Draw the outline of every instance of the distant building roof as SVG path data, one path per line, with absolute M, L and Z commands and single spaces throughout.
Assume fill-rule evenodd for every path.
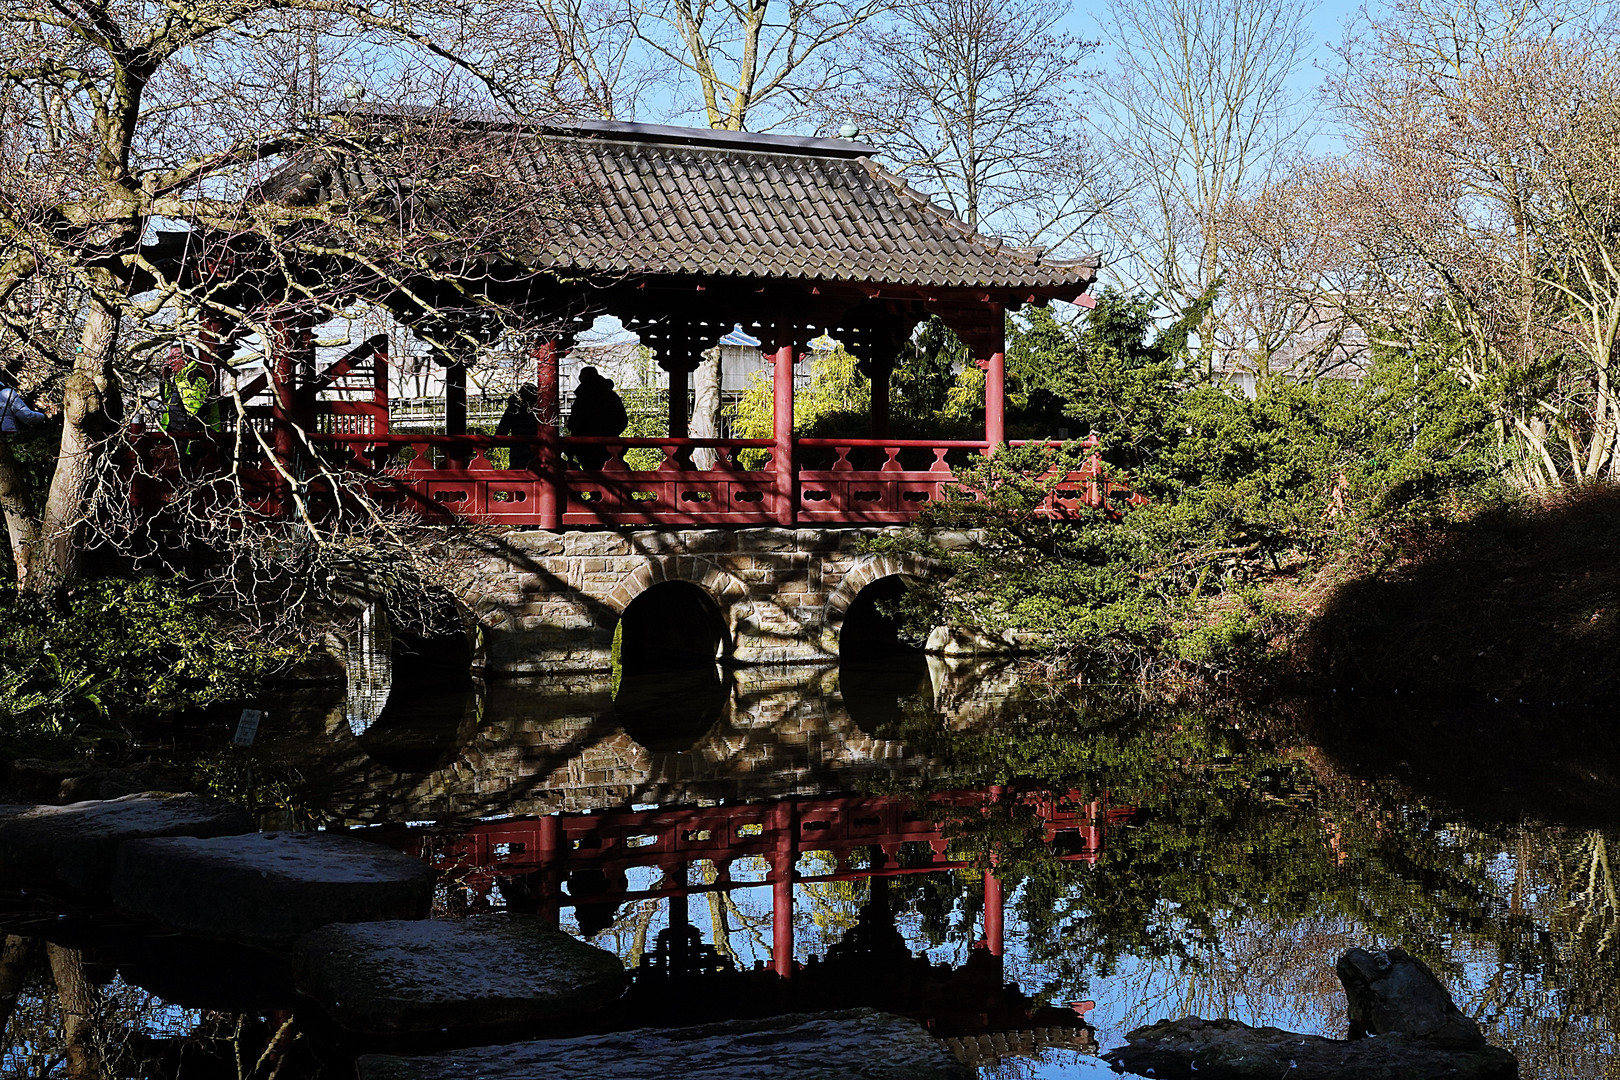
M 746 333 L 739 324 L 734 324 L 734 329 L 718 339 L 718 344 L 725 345 L 756 348 L 761 345 L 761 340 Z
M 980 235 L 871 160 L 872 148 L 848 141 L 596 121 L 528 125 L 501 118 L 474 118 L 464 122 L 499 134 L 511 151 L 516 174 L 531 184 L 564 175 L 581 193 L 587 210 L 563 222 L 522 258 L 535 268 L 571 274 L 661 275 L 1021 291 L 1045 297 L 1075 299 L 1094 281 L 1100 259 L 1057 260 Z M 291 161 L 266 182 L 267 197 L 301 203 L 362 199 L 384 190 L 384 181 L 354 152 L 328 152 L 317 161 Z M 411 110 L 380 110 L 368 105 L 364 114 L 378 123 L 411 115 Z

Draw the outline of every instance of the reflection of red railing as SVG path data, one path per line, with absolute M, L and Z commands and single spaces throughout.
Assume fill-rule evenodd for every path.
M 479 435 L 379 433 L 309 433 L 289 473 L 305 480 L 304 504 L 317 510 L 331 499 L 320 465 L 351 482 L 358 480 L 378 501 L 438 522 L 460 520 L 541 527 L 648 525 L 877 525 L 908 523 L 957 480 L 950 462 L 986 452 L 984 441 L 802 439 L 794 442 L 795 467 L 789 478 L 775 466 L 772 441 L 675 438 L 566 438 L 553 441 Z M 283 499 L 270 460 L 250 430 L 238 446 L 236 433 L 135 433 L 148 481 L 137 501 L 165 502 L 152 483 L 194 481 L 234 472 L 249 490 L 259 511 L 275 515 Z M 1103 479 L 1100 459 L 1093 452 L 1080 469 L 1050 473 L 1053 490 L 1041 512 L 1060 518 L 1105 505 L 1124 485 Z M 744 454 L 757 455 L 756 468 L 745 467 Z M 632 451 L 643 459 L 631 467 Z
M 973 861 L 951 853 L 950 833 L 966 818 L 985 812 L 998 798 L 997 792 L 961 791 L 935 795 L 924 804 L 900 797 L 837 796 L 718 806 L 579 814 L 568 813 L 533 819 L 488 822 L 465 826 L 389 830 L 393 844 L 409 854 L 431 859 L 444 875 L 485 896 L 498 881 L 529 877 L 543 911 L 575 904 L 560 888 L 570 873 L 582 870 L 623 871 L 636 866 L 661 868 L 665 882 L 648 890 L 621 889 L 611 898 L 618 901 L 732 890 L 753 885 L 890 877 L 968 867 Z M 1100 856 L 1105 828 L 1132 815 L 1132 808 L 1107 807 L 1072 790 L 1062 795 L 1025 796 L 1018 800 L 1042 825 L 1042 836 L 1055 860 L 1093 862 Z M 714 864 L 714 881 L 690 884 L 681 868 L 701 860 Z M 769 871 L 751 881 L 733 874 L 734 863 L 762 858 Z M 800 856 L 813 851 L 828 857 L 821 870 L 809 874 L 799 867 Z M 592 893 L 592 903 L 606 898 Z

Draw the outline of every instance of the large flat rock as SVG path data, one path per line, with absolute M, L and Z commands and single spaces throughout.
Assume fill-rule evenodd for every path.
M 619 996 L 627 981 L 618 957 L 549 927 L 531 915 L 483 915 L 460 921 L 395 921 L 326 926 L 300 938 L 294 952 L 299 990 L 319 1003 L 339 1026 L 361 1035 L 415 1035 L 444 1032 L 460 1037 L 485 1030 L 536 1030 L 598 1008 Z
M 146 792 L 109 800 L 84 801 L 67 805 L 0 806 L 0 882 L 74 899 L 104 900 L 108 894 L 117 853 L 125 841 L 164 837 L 219 837 L 253 832 L 255 826 L 246 811 L 224 800 L 186 795 Z
M 271 833 L 208 839 L 173 838 L 129 841 L 120 847 L 112 884 L 112 899 L 118 907 L 178 931 L 252 943 L 287 943 L 325 924 L 426 918 L 431 904 L 436 875 L 428 864 L 370 842 L 330 833 Z
M 791 1015 L 673 1029 L 645 1029 L 567 1039 L 537 1041 L 421 1056 L 365 1055 L 358 1060 L 358 1080 L 536 1080 L 564 1076 L 572 1080 L 680 1080 L 699 1077 L 732 1080 L 970 1080 L 976 1073 L 957 1060 L 917 1022 L 868 1009 L 828 1013 Z
M 1128 1045 L 1108 1051 L 1101 1057 L 1126 1073 L 1164 1080 L 1322 1080 L 1518 1080 L 1518 1067 L 1513 1053 L 1487 1044 L 1465 1049 L 1452 1047 L 1398 1033 L 1351 1040 L 1336 1040 L 1266 1027 L 1250 1027 L 1234 1020 L 1186 1018 L 1134 1030 L 1126 1035 Z

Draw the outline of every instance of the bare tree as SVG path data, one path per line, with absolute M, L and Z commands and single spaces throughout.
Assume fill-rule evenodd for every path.
M 1119 255 L 1111 264 L 1133 286 L 1152 289 L 1175 315 L 1195 303 L 1220 279 L 1223 242 L 1219 212 L 1231 201 L 1259 188 L 1302 129 L 1290 80 L 1306 58 L 1309 0 L 1144 0 L 1111 8 L 1105 27 L 1118 70 L 1097 84 L 1103 99 L 1095 117 L 1109 154 L 1128 167 L 1133 193 L 1109 215 L 1110 232 Z M 1211 352 L 1213 328 L 1223 314 L 1218 306 L 1202 329 L 1203 351 Z
M 803 113 L 812 98 L 835 87 L 855 70 L 852 56 L 834 47 L 848 34 L 892 5 L 895 0 L 631 0 L 636 29 L 642 42 L 678 70 L 682 79 L 695 81 L 705 121 L 711 128 L 742 131 L 764 118 L 768 127 Z
M 649 55 L 639 34 L 639 8 L 616 0 L 540 0 L 542 11 L 557 52 L 557 65 L 547 84 L 547 95 L 561 101 L 575 101 L 578 108 L 608 120 L 635 119 L 649 92 L 670 80 L 666 68 Z
M 84 535 L 121 421 L 120 392 L 140 384 L 172 350 L 219 350 L 222 322 L 268 346 L 278 330 L 261 316 L 271 298 L 289 315 L 316 322 L 363 296 L 405 292 L 426 315 L 446 302 L 420 293 L 419 279 L 435 276 L 455 304 L 477 309 L 488 300 L 459 285 L 456 271 L 478 252 L 499 251 L 520 234 L 532 239 L 553 199 L 493 163 L 513 159 L 490 128 L 475 137 L 434 110 L 400 115 L 385 134 L 342 117 L 311 116 L 269 90 L 286 85 L 283 51 L 340 38 L 383 70 L 416 56 L 419 82 L 443 96 L 478 87 L 484 99 L 525 107 L 521 90 L 554 58 L 510 46 L 534 20 L 532 11 L 468 0 L 399 8 L 317 0 L 239 0 L 154 7 L 134 2 L 23 0 L 0 9 L 0 320 L 7 369 L 41 373 L 36 385 L 64 421 L 60 452 L 46 492 L 32 492 L 0 434 L 0 494 L 19 577 L 31 589 L 69 582 L 80 572 Z M 330 154 L 368 161 L 373 186 L 338 202 L 267 197 L 263 182 L 272 168 L 296 157 L 314 164 Z M 160 228 L 184 247 L 179 273 L 147 243 Z
M 1060 29 L 1071 8 L 1064 0 L 1021 0 L 1011 5 L 983 0 L 924 0 L 869 23 L 855 50 L 862 76 L 860 83 L 832 97 L 824 126 L 836 129 L 843 118 L 854 121 L 880 148 L 897 173 L 944 203 L 972 229 L 987 225 L 1022 241 L 1058 245 L 1075 239 L 1103 206 L 1117 198 L 1117 186 L 1083 129 L 1079 91 L 1087 73 L 1082 66 L 1098 47 Z
M 1461 6 L 1415 3 L 1371 24 L 1344 49 L 1345 71 L 1330 89 L 1348 128 L 1351 151 L 1326 177 L 1323 209 L 1384 299 L 1382 317 L 1397 344 L 1420 342 L 1437 323 L 1452 335 L 1457 373 L 1496 410 L 1505 464 L 1523 485 L 1546 486 L 1620 476 L 1620 397 L 1616 391 L 1616 342 L 1620 335 L 1620 166 L 1612 152 L 1620 111 L 1615 28 L 1602 10 L 1518 0 L 1474 0 Z

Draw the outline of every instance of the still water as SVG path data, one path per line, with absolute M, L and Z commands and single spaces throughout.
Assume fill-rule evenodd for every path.
M 266 827 L 356 829 L 440 867 L 439 916 L 512 909 L 535 912 L 620 957 L 635 976 L 630 991 L 596 1026 L 625 1028 L 867 1005 L 917 1018 L 985 1078 L 1102 1076 L 1095 1054 L 1161 1017 L 1216 1016 L 1340 1037 L 1347 1021 L 1332 963 L 1348 948 L 1400 945 L 1427 961 L 1494 1042 L 1515 1050 L 1530 1080 L 1620 1076 L 1620 908 L 1608 840 L 1620 841 L 1612 737 L 1600 716 L 1546 717 L 1406 702 L 1298 702 L 1275 708 L 1142 706 L 1122 692 L 1055 693 L 1009 665 L 910 659 L 853 666 L 539 678 L 453 686 L 399 664 L 352 678 L 348 694 L 313 691 L 276 702 L 255 746 L 174 749 L 218 790 L 250 804 Z M 228 973 L 194 977 L 211 959 L 147 948 L 132 962 L 126 928 L 110 927 L 97 944 L 137 1076 L 264 1076 L 267 1044 L 283 1077 L 344 1077 L 353 1051 L 311 1029 L 275 1044 L 274 1033 L 298 1028 L 297 1010 L 258 1008 Z M 62 1007 L 44 982 L 24 992 L 3 1059 L 6 1076 L 44 1074 Z

